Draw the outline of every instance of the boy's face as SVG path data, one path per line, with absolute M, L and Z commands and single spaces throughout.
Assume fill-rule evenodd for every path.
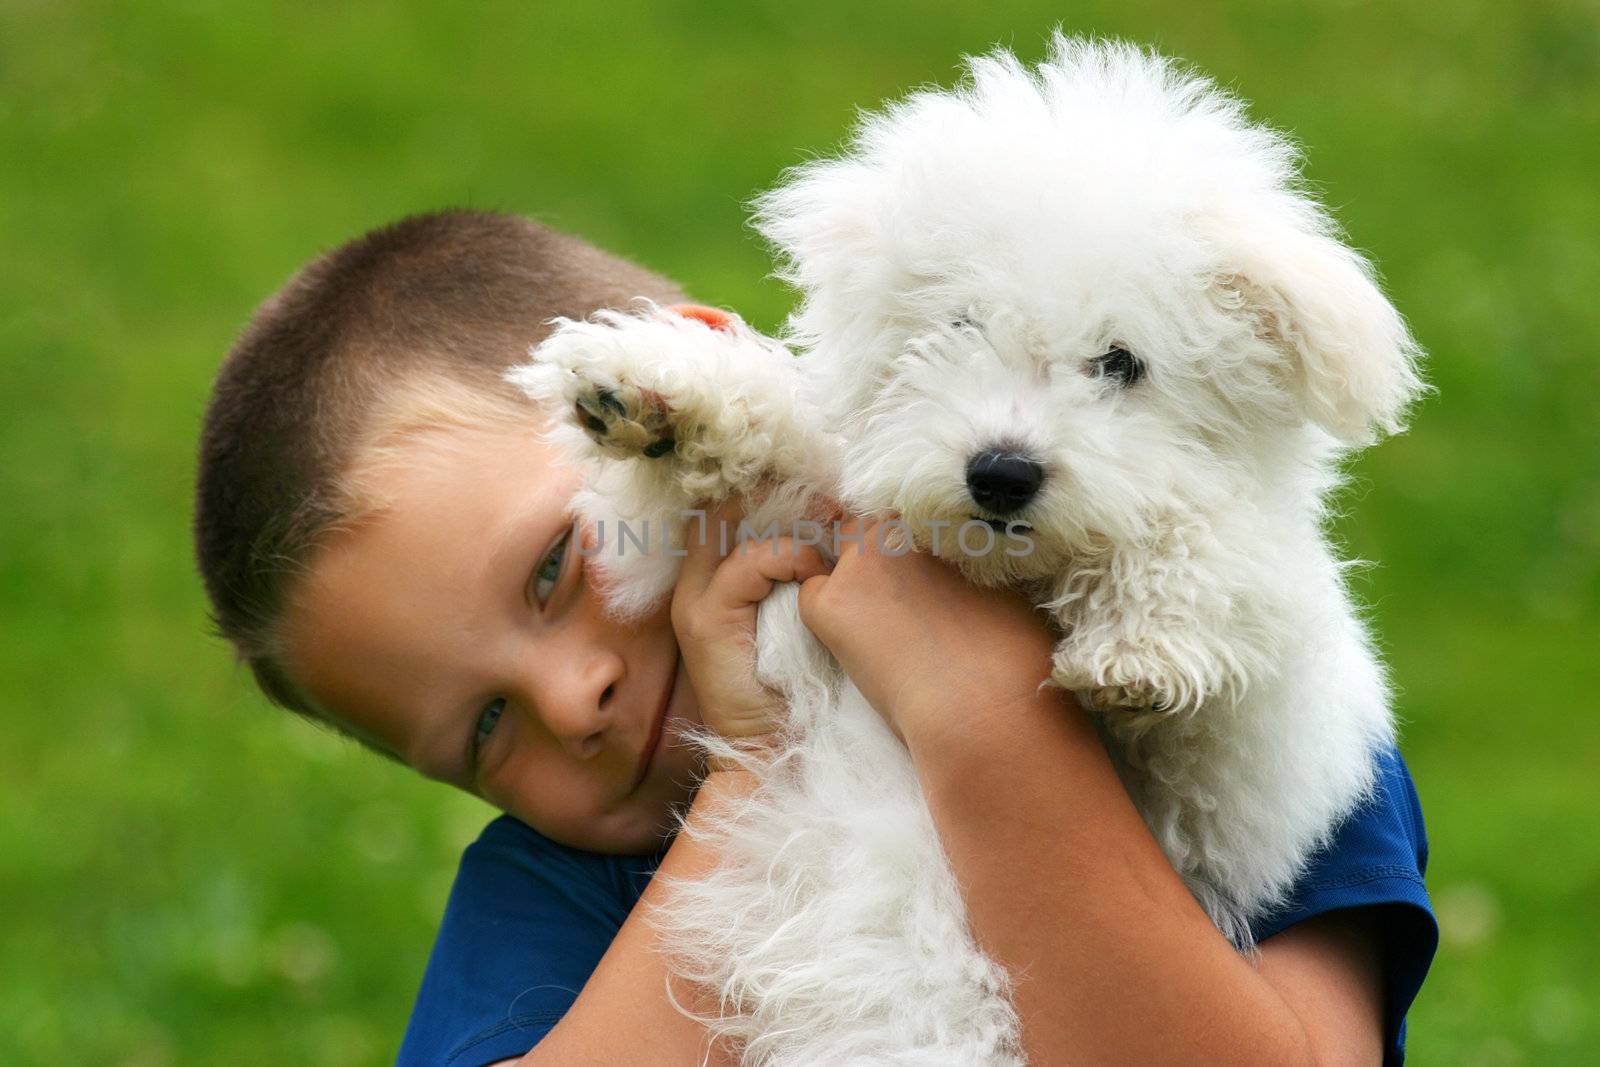
M 699 722 L 696 701 L 680 662 L 667 604 L 645 620 L 622 624 L 607 616 L 587 575 L 567 506 L 580 481 L 575 471 L 557 465 L 554 451 L 530 432 L 451 430 L 440 444 L 419 443 L 378 474 L 378 488 L 392 503 L 374 520 L 337 534 L 318 554 L 284 618 L 288 670 L 319 706 L 424 774 L 477 794 L 559 842 L 596 851 L 635 853 L 657 848 L 671 827 L 670 808 L 691 798 L 698 759 L 674 728 Z

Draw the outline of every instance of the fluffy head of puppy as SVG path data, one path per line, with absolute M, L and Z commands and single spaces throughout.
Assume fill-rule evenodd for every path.
M 1088 543 L 1140 541 L 1167 524 L 1248 492 L 1298 480 L 1313 508 L 1337 452 L 1397 429 L 1418 389 L 1415 345 L 1363 258 L 1340 242 L 1333 222 L 1299 184 L 1296 150 L 1283 136 L 1248 120 L 1239 102 L 1168 60 L 1128 45 L 1056 37 L 1050 58 L 1032 71 L 1004 52 L 971 61 L 960 88 L 920 92 L 861 123 L 844 157 L 805 164 L 758 204 L 757 223 L 785 258 L 785 274 L 803 293 L 790 333 L 808 353 L 809 375 L 848 446 L 843 493 L 862 512 L 900 512 L 926 546 L 931 527 L 1010 523 L 1033 547 L 1014 553 L 1006 536 L 976 554 L 968 537 L 959 556 L 974 578 L 997 581 L 1046 576 Z

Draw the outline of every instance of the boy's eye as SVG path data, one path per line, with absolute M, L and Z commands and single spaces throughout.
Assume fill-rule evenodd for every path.
M 541 607 L 546 604 L 560 578 L 572 530 L 570 526 L 541 560 L 535 570 L 531 585 L 532 595 L 536 603 Z
M 505 699 L 495 699 L 481 710 L 477 721 L 474 738 L 474 752 L 479 751 L 492 733 L 505 707 Z

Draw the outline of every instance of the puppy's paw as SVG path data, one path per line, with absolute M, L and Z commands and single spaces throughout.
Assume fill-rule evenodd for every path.
M 535 353 L 531 364 L 512 378 L 558 417 L 565 417 L 582 431 L 600 454 L 620 458 L 661 458 L 674 450 L 676 411 L 661 379 L 669 375 L 663 351 L 676 337 L 659 318 L 603 313 L 588 322 L 562 321 Z
M 1123 711 L 1165 713 L 1171 709 L 1171 699 L 1156 687 L 1145 682 L 1133 682 L 1125 685 L 1092 686 L 1080 691 L 1090 707 L 1104 713 Z
M 1074 647 L 1070 639 L 1058 646 L 1053 661 L 1052 682 L 1077 694 L 1093 709 L 1105 713 L 1129 712 L 1166 713 L 1178 709 L 1182 703 L 1179 687 L 1166 668 L 1130 643 L 1120 641 L 1109 647 L 1085 651 Z
M 623 458 L 640 456 L 651 459 L 660 458 L 672 452 L 676 443 L 672 408 L 661 394 L 628 381 L 603 377 L 586 368 L 575 372 L 576 380 L 569 388 L 573 403 L 573 419 L 595 444 L 605 451 Z
M 807 422 L 798 417 L 793 359 L 782 346 L 757 334 L 730 317 L 705 308 L 655 309 L 635 315 L 603 310 L 586 321 L 560 320 L 526 365 L 507 376 L 558 421 L 559 437 L 579 456 L 636 462 L 641 475 L 688 499 L 716 499 L 757 488 L 770 472 L 796 470 L 815 449 Z

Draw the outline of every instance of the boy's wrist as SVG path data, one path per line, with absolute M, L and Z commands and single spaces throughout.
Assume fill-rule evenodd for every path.
M 780 746 L 778 738 L 774 735 L 755 735 L 747 737 L 725 739 L 730 746 L 728 750 L 710 752 L 705 761 L 706 775 L 729 774 L 755 774 L 776 756 Z
M 691 826 L 696 815 L 717 812 L 720 806 L 725 803 L 738 801 L 752 792 L 759 786 L 760 775 L 748 765 L 727 761 L 714 765 L 708 760 L 704 773 L 690 806 L 689 821 Z
M 1086 716 L 1072 695 L 1050 685 L 1006 699 L 961 705 L 951 702 L 925 702 L 904 710 L 895 720 L 895 727 L 918 765 L 957 763 L 975 759 L 989 764 L 1003 763 L 1016 752 L 1016 745 L 1029 743 L 1031 720 L 1041 717 L 1053 720 L 1065 717 L 1081 719 L 1081 728 L 1093 734 Z

